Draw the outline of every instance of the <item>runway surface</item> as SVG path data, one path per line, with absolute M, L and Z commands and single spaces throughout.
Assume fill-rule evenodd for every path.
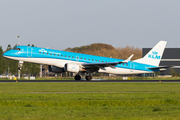
M 98 82 L 96 83 L 101 82 L 117 82 L 132 83 L 157 83 L 161 82 L 164 83 L 180 83 L 180 80 L 94 80 L 90 81 L 82 80 L 77 81 L 73 80 L 0 80 L 0 84 L 2 82 L 77 82 L 75 83 L 80 82 Z

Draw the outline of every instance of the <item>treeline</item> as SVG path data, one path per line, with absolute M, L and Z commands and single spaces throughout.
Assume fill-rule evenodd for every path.
M 89 45 L 85 46 L 70 48 L 64 49 L 67 51 L 79 53 L 89 54 L 94 55 L 108 57 L 116 58 L 121 59 L 127 59 L 130 55 L 134 54 L 134 58 L 133 56 L 132 60 L 137 59 L 142 57 L 142 51 L 141 49 L 128 46 L 127 46 L 123 48 L 119 47 L 120 48 L 115 48 L 111 45 L 100 43 L 96 43 Z
M 6 51 L 3 51 L 2 47 L 0 45 L 0 75 L 3 74 L 8 74 L 8 72 L 12 74 L 16 74 L 17 72 L 18 62 L 13 60 L 8 59 L 3 57 L 3 53 L 11 49 L 12 49 L 11 46 L 12 45 L 8 45 L 7 49 L 6 50 Z M 15 46 L 12 48 L 16 47 L 16 44 Z
M 0 75 L 4 74 L 5 75 L 16 75 L 17 77 L 18 71 L 18 61 L 13 60 L 9 59 L 3 57 L 3 53 L 7 51 L 12 49 L 18 45 L 16 45 L 12 48 L 10 44 L 9 44 L 6 50 L 4 52 L 1 45 L 0 48 Z M 28 63 L 27 62 L 23 63 L 23 64 L 21 72 L 22 76 L 24 74 L 31 75 L 35 75 L 39 74 L 40 70 L 40 65 L 38 64 Z M 27 45 L 30 46 L 30 45 L 31 44 Z M 34 46 L 33 44 L 32 46 Z

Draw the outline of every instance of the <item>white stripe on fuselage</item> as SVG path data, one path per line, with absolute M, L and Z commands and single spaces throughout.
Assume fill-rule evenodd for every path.
M 80 65 L 81 64 L 85 62 L 79 62 L 67 60 L 60 59 L 44 58 L 28 58 L 14 57 L 4 56 L 4 57 L 15 60 L 28 62 L 41 64 L 52 65 L 57 67 L 64 68 L 64 65 L 67 63 L 75 63 Z M 105 70 L 99 69 L 99 72 L 107 73 L 116 74 L 139 74 L 148 73 L 152 73 L 154 72 L 148 71 L 136 70 L 132 69 L 128 69 L 117 67 L 113 68 L 109 67 L 105 67 Z

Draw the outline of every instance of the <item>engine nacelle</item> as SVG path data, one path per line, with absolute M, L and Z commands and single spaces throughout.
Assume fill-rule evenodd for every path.
M 64 69 L 65 68 L 54 67 L 56 66 L 50 66 L 49 64 L 48 69 L 50 72 L 59 73 L 65 72 Z
M 77 73 L 80 71 L 80 66 L 74 63 L 66 63 L 64 67 L 64 70 L 68 72 L 72 72 Z

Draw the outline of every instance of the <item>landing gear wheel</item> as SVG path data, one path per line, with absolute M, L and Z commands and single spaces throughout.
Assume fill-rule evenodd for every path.
M 91 81 L 92 77 L 92 76 L 89 75 L 85 77 L 87 81 Z
M 21 70 L 23 68 L 19 67 L 18 66 L 18 70 Z
M 73 78 L 76 80 L 81 80 L 81 76 L 79 75 L 77 75 Z

